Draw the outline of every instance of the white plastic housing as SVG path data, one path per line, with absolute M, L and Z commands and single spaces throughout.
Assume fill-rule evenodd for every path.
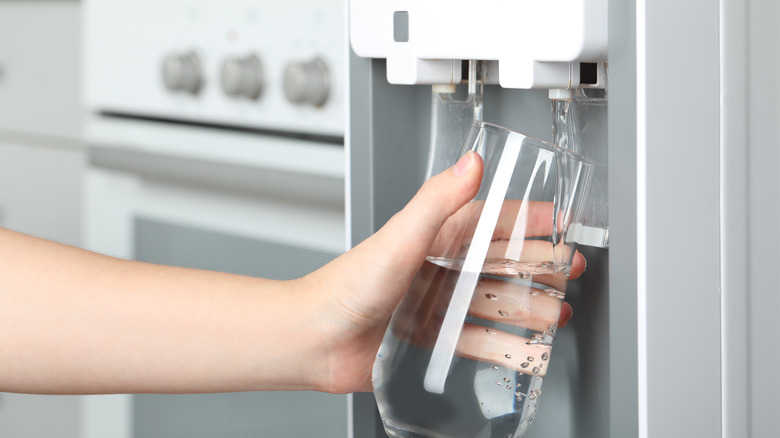
M 607 58 L 607 0 L 350 0 L 350 36 L 352 48 L 359 57 L 386 58 L 388 82 L 398 84 L 458 83 L 461 79 L 461 60 L 477 60 L 498 61 L 498 80 L 501 86 L 509 88 L 567 88 L 579 86 L 579 62 L 605 62 Z

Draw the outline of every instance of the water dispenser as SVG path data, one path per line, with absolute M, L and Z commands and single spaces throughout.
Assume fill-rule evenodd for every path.
M 607 58 L 607 0 L 569 0 L 544 2 L 488 1 L 350 1 L 350 42 L 355 56 L 374 59 L 371 80 L 375 87 L 371 99 L 381 99 L 379 89 L 388 89 L 387 113 L 364 123 L 375 128 L 405 125 L 405 134 L 391 133 L 400 147 L 381 161 L 384 165 L 352 170 L 357 175 L 375 176 L 400 159 L 408 177 L 400 186 L 412 188 L 455 162 L 472 123 L 491 122 L 551 142 L 582 156 L 588 161 L 589 182 L 594 188 L 581 216 L 569 227 L 578 244 L 594 247 L 582 250 L 595 268 L 603 264 L 609 242 L 606 181 Z M 475 366 L 470 385 L 461 396 L 487 394 L 511 384 L 513 397 L 507 398 L 520 407 L 495 411 L 513 412 L 521 426 L 505 422 L 500 426 L 490 423 L 499 415 L 484 406 L 469 421 L 465 411 L 461 413 L 467 423 L 452 422 L 438 431 L 423 428 L 411 433 L 394 423 L 390 402 L 411 403 L 409 397 L 397 397 L 399 385 L 380 386 L 378 393 L 385 429 L 393 436 L 444 436 L 517 437 L 557 421 L 572 424 L 579 412 L 565 405 L 571 397 L 572 375 L 561 370 L 580 364 L 583 354 L 577 352 L 576 340 L 563 338 L 563 354 L 537 354 L 523 350 L 525 358 L 538 359 L 532 368 L 529 360 L 518 362 L 516 372 L 489 382 L 491 370 L 512 368 L 511 364 L 486 361 Z M 375 367 L 375 386 L 396 369 L 387 358 L 388 351 L 380 352 L 380 366 Z M 383 348 L 395 354 L 399 326 L 414 320 L 413 316 L 401 322 L 394 321 Z M 424 388 L 406 387 L 406 391 L 420 391 L 416 398 L 424 400 L 427 393 L 445 392 L 445 382 Z M 434 357 L 422 354 L 432 362 L 427 364 L 398 360 L 398 367 L 433 368 Z M 382 188 L 391 200 L 405 190 L 396 185 Z M 544 327 L 535 335 L 541 337 L 555 332 L 555 326 Z M 541 375 L 550 380 L 541 398 Z M 503 329 L 487 323 L 487 334 Z M 436 358 L 440 344 L 428 345 Z M 377 436 L 383 436 L 379 422 L 374 427 Z M 533 379 L 527 384 L 519 384 L 524 375 Z M 446 324 L 431 329 L 444 334 Z M 352 95 L 353 105 L 366 96 Z M 433 411 L 442 407 L 433 406 L 435 397 L 427 402 Z M 541 402 L 550 392 L 550 407 Z M 603 269 L 594 269 L 593 277 L 598 278 Z M 554 367 L 541 373 L 538 365 Z M 584 281 L 573 288 L 589 287 Z M 353 193 L 353 201 L 359 199 L 361 193 Z M 464 337 L 470 330 L 464 329 L 459 336 Z M 560 437 L 561 426 L 553 427 Z M 415 415 L 407 413 L 404 418 L 413 419 Z M 537 426 L 528 427 L 538 417 Z M 409 306 L 402 303 L 399 312 Z M 462 315 L 456 325 L 463 323 Z

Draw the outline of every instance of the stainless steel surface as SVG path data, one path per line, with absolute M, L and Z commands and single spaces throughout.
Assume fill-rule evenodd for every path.
M 685 9 L 673 0 L 654 0 L 637 3 L 637 106 L 637 161 L 620 165 L 637 165 L 637 311 L 639 398 L 639 436 L 720 436 L 722 432 L 721 349 L 722 333 L 721 320 L 720 163 L 719 4 L 705 0 L 691 1 Z M 678 394 L 696 394 L 695 409 L 688 409 L 685 401 L 670 402 L 670 389 Z M 672 340 L 690 334 L 694 346 Z
M 776 319 L 775 313 L 780 304 L 780 296 L 777 292 L 777 272 L 780 265 L 780 235 L 775 231 L 780 208 L 780 180 L 777 176 L 780 160 L 778 119 L 780 115 L 780 84 L 775 80 L 780 74 L 780 29 L 775 25 L 780 9 L 778 2 L 770 0 L 721 0 L 721 126 L 722 278 L 723 342 L 722 346 L 723 424 L 723 438 L 755 437 L 760 438 L 777 436 L 777 394 L 780 390 L 777 371 L 780 366 L 780 344 L 774 327 Z
M 621 2 L 611 1 L 609 5 L 609 17 L 610 77 L 609 81 L 610 107 L 608 123 L 608 192 L 610 227 L 609 269 L 607 281 L 611 292 L 605 305 L 609 315 L 604 320 L 608 331 L 610 349 L 599 370 L 606 378 L 608 393 L 602 401 L 608 405 L 607 415 L 593 420 L 604 423 L 608 431 L 603 436 L 618 438 L 638 437 L 639 426 L 638 417 L 639 408 L 637 339 L 637 258 L 638 248 L 636 224 L 637 220 L 637 159 L 636 140 L 637 136 L 636 63 L 636 8 L 634 2 Z M 576 308 L 575 321 L 580 318 Z

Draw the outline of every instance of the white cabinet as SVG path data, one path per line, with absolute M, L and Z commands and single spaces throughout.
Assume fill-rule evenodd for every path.
M 0 1 L 0 128 L 0 226 L 70 244 L 80 245 L 81 239 L 82 179 L 84 164 L 84 153 L 81 145 L 82 113 L 80 71 L 80 1 Z M 0 393 L 0 435 L 5 438 L 49 437 L 76 438 L 80 436 L 80 398 L 71 396 L 43 396 Z
M 0 131 L 10 131 L 60 137 L 77 138 L 81 135 L 83 112 L 81 100 L 81 58 L 80 1 L 33 1 L 13 0 L 0 2 L 0 95 Z
M 28 138 L 11 139 L 0 137 L 0 226 L 21 232 L 72 245 L 81 245 L 82 195 L 82 185 L 84 162 L 84 154 L 81 148 L 74 146 L 69 147 L 53 146 L 48 143 L 37 144 Z

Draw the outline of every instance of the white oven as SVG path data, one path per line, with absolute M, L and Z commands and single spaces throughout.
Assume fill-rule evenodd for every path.
M 282 2 L 234 0 L 88 0 L 84 2 L 85 90 L 89 113 L 86 129 L 89 163 L 87 182 L 86 246 L 95 251 L 126 258 L 281 279 L 299 277 L 325 263 L 345 250 L 344 178 L 345 170 L 344 136 L 346 79 L 344 8 L 342 0 L 293 0 Z M 243 394 L 98 396 L 84 398 L 84 437 L 290 437 L 295 436 L 344 437 L 348 435 L 347 397 L 305 392 Z

